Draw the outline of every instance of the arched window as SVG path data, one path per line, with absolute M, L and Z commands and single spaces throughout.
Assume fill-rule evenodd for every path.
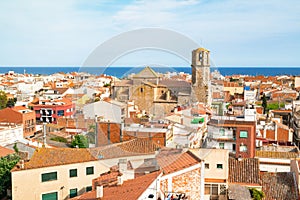
M 199 61 L 201 62 L 203 58 L 203 53 L 201 52 L 199 52 Z

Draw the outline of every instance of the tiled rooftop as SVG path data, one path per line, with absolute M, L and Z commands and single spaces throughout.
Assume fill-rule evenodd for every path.
M 22 123 L 22 114 L 17 111 L 14 110 L 10 108 L 7 108 L 0 110 L 0 122 L 4 122 L 17 123 Z
M 75 163 L 79 163 L 97 160 L 90 153 L 87 149 L 81 149 L 59 148 L 40 148 L 42 149 L 37 149 L 34 153 L 29 162 L 25 162 L 24 169 L 30 169 L 47 167 L 61 165 L 71 164 Z M 14 170 L 20 170 L 22 169 L 14 168 Z
M 158 165 L 161 167 L 164 174 L 164 175 L 173 173 L 200 163 L 202 161 L 198 158 L 192 153 L 188 151 L 183 153 L 179 151 L 173 150 L 163 150 L 159 155 L 158 153 L 157 159 Z
M 91 154 L 97 158 L 102 158 L 107 159 L 121 157 L 138 155 L 147 154 L 154 154 L 157 149 L 161 148 L 161 146 L 149 140 L 141 138 L 137 138 L 132 140 L 120 143 L 109 145 L 104 146 L 90 149 Z
M 118 183 L 118 176 L 122 176 L 122 172 L 121 174 L 118 170 L 111 170 L 111 171 L 101 174 L 98 178 L 94 179 L 93 180 L 93 189 L 97 188 L 95 187 L 98 186 L 108 187 L 111 186 L 116 186 Z
M 231 200 L 242 200 L 240 199 L 247 200 L 252 200 L 250 192 L 248 188 L 248 187 L 237 184 L 229 184 L 228 187 L 228 198 Z
M 258 157 L 263 158 L 267 158 L 284 159 L 296 158 L 300 155 L 298 153 L 294 152 L 284 152 L 268 151 L 256 151 L 255 153 L 257 158 Z
M 261 175 L 262 185 L 262 189 L 265 194 L 266 197 L 263 199 L 268 200 L 298 200 L 299 195 L 298 194 L 298 189 L 295 178 L 293 172 L 279 172 L 275 173 L 264 173 Z
M 233 158 L 229 158 L 229 164 L 228 162 L 229 170 L 229 176 L 228 181 L 231 183 L 235 183 L 254 184 L 258 184 L 260 183 L 259 178 L 259 160 L 255 158 L 245 158 L 240 160 Z
M 13 154 L 16 152 L 12 150 L 4 147 L 0 146 L 0 158 L 3 157 L 7 156 L 8 155 Z
M 96 191 L 94 190 L 92 191 L 76 197 L 71 199 L 74 200 L 98 200 L 96 199 L 103 200 L 116 200 L 120 199 L 125 200 L 131 200 L 138 199 L 143 193 L 155 180 L 161 173 L 162 172 L 158 171 L 130 180 L 126 181 L 121 185 L 117 186 L 107 187 L 103 189 L 103 198 L 96 198 Z

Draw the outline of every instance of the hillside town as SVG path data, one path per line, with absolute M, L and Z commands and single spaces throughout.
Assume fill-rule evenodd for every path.
M 167 200 L 195 199 L 208 200 L 249 200 L 254 199 L 275 200 L 298 200 L 300 188 L 300 76 L 290 75 L 271 76 L 239 74 L 226 77 L 216 70 L 211 70 L 210 51 L 204 48 L 199 48 L 192 51 L 191 66 L 191 74 L 180 72 L 157 73 L 149 65 L 137 73 L 121 78 L 105 74 L 91 74 L 84 72 L 57 73 L 48 75 L 16 73 L 12 70 L 0 75 L 0 163 L 8 163 L 0 165 L 0 195 L 3 199 L 82 200 L 144 199 Z

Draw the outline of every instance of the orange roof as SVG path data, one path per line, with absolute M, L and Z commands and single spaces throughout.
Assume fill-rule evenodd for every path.
M 152 154 L 158 149 L 162 147 L 162 146 L 150 140 L 142 138 L 136 138 L 136 139 L 114 144 L 89 149 L 92 154 L 96 157 L 102 156 L 104 159 L 117 158 L 117 157 L 132 156 L 137 155 Z
M 15 111 L 26 110 L 30 110 L 26 107 L 24 106 L 15 106 L 11 108 Z
M 6 108 L 1 110 L 0 111 L 0 121 L 3 122 L 18 123 L 22 123 L 22 113 L 18 113 L 20 112 L 14 110 L 10 108 Z
M 96 161 L 97 159 L 91 155 L 87 149 L 81 149 L 61 148 L 42 148 L 36 150 L 30 160 L 30 161 L 25 163 L 24 169 L 30 169 L 47 167 L 77 163 L 87 162 L 92 161 Z M 14 167 L 13 171 L 17 170 L 21 170 Z
M 139 199 L 139 198 L 146 190 L 157 178 L 161 173 L 162 172 L 159 171 L 138 177 L 134 179 L 125 181 L 122 185 L 110 187 L 107 187 L 103 189 L 103 197 L 101 198 L 96 198 L 96 191 L 94 190 L 90 192 L 84 194 L 82 195 L 71 199 L 73 200 L 97 200 L 95 199 L 104 200 L 114 200 L 118 199 L 127 200 Z
M 224 82 L 223 85 L 225 87 L 241 87 L 243 86 L 239 86 L 239 84 L 235 82 Z
M 96 188 L 96 186 L 100 186 L 107 187 L 111 186 L 118 185 L 118 176 L 122 176 L 122 173 L 118 170 L 110 170 L 110 171 L 100 174 L 100 176 L 94 179 L 93 180 L 93 188 Z
M 173 173 L 189 167 L 200 163 L 202 161 L 189 151 L 188 151 L 184 153 L 177 153 L 179 152 L 171 153 L 167 152 L 167 155 L 166 153 L 162 151 L 157 157 L 158 163 L 162 169 L 164 174 L 164 175 Z
M 8 155 L 13 154 L 16 152 L 12 150 L 4 147 L 0 146 L 0 158 L 3 157 L 7 156 Z

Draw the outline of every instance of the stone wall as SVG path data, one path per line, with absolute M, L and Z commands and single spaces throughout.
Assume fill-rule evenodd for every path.
M 188 198 L 189 199 L 200 199 L 200 168 L 198 168 L 176 176 L 172 177 L 172 188 L 170 192 L 168 189 L 168 181 L 171 179 L 166 179 L 161 181 L 160 183 L 160 187 L 163 192 L 164 192 L 165 196 L 167 196 L 169 192 L 176 193 L 185 193 L 185 194 Z

